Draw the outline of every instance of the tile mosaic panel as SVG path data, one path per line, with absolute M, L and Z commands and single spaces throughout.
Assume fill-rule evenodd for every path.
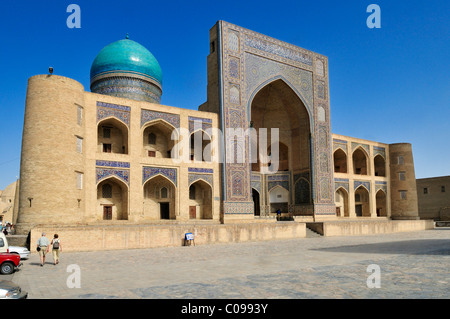
M 310 183 L 306 180 L 304 178 L 300 178 L 294 185 L 295 189 L 294 196 L 294 202 L 296 205 L 301 204 L 308 204 L 311 202 L 310 191 Z
M 360 143 L 352 142 L 351 145 L 352 149 L 352 153 L 356 148 L 361 147 L 367 152 L 367 155 L 370 154 L 370 150 L 369 145 Z
M 173 168 L 154 167 L 150 167 L 144 166 L 143 169 L 143 182 L 141 183 L 145 184 L 146 181 L 153 177 L 157 175 L 161 175 L 166 177 L 173 182 L 176 187 L 177 185 L 177 169 Z
M 160 112 L 148 110 L 143 109 L 142 111 L 141 109 L 141 127 L 142 127 L 147 123 L 154 120 L 161 119 L 166 121 L 172 125 L 176 128 L 180 128 L 180 117 L 178 114 L 174 114 L 162 112 Z
M 254 203 L 252 202 L 234 202 L 228 201 L 223 203 L 224 214 L 227 215 L 237 214 L 242 215 L 249 215 L 247 214 L 253 215 Z
M 191 133 L 200 129 L 201 129 L 206 132 L 212 128 L 212 121 L 213 120 L 209 119 L 194 117 L 190 117 L 189 115 L 188 119 L 189 125 L 189 132 Z
M 188 170 L 188 172 L 197 173 L 211 173 L 211 174 L 213 173 L 213 169 L 201 168 L 195 168 L 189 167 Z
M 272 54 L 277 55 L 281 57 L 306 64 L 312 67 L 312 58 L 307 54 L 292 50 L 286 47 L 280 46 L 282 45 L 272 43 L 258 38 L 246 35 L 245 40 L 245 45 L 252 48 Z
M 213 187 L 213 175 L 209 174 L 190 173 L 188 175 L 188 181 L 189 185 L 199 180 L 202 180 L 206 182 L 212 187 Z
M 384 159 L 386 159 L 386 154 L 385 149 L 386 148 L 382 147 L 373 146 L 373 156 L 379 155 L 383 156 Z
M 98 101 L 97 104 L 97 123 L 98 123 L 102 120 L 109 117 L 114 117 L 118 119 L 124 123 L 129 127 L 130 123 L 130 113 L 131 107 L 113 104 Z
M 96 171 L 96 182 L 98 183 L 103 180 L 111 176 L 114 176 L 123 181 L 128 185 L 129 185 L 129 181 L 130 171 L 125 169 L 121 169 L 103 168 L 97 168 Z
M 288 181 L 269 181 L 267 184 L 267 189 L 269 193 L 274 187 L 279 186 L 283 187 L 284 188 L 289 191 L 290 190 L 289 183 Z
M 363 186 L 370 192 L 370 182 L 368 181 L 354 181 L 354 190 L 355 190 L 360 186 L 362 185 Z
M 253 93 L 266 82 L 272 79 L 280 78 L 292 86 L 303 100 L 310 114 L 313 114 L 312 110 L 313 100 L 313 94 L 312 73 L 308 71 L 257 56 L 248 53 L 245 54 L 246 96 L 249 97 Z
M 100 160 L 96 160 L 96 166 L 107 167 L 111 167 L 126 168 L 130 168 L 130 163 L 128 162 L 109 161 Z

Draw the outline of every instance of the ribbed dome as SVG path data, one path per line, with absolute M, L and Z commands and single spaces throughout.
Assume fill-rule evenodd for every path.
M 123 39 L 110 44 L 102 49 L 95 59 L 91 67 L 91 82 L 95 76 L 106 73 L 113 72 L 137 73 L 149 77 L 162 85 L 162 73 L 160 65 L 150 51 L 140 44 L 134 41 L 127 39 Z
M 111 43 L 102 49 L 95 59 L 91 67 L 90 73 L 91 91 L 95 93 L 151 102 L 160 104 L 162 92 L 162 73 L 160 65 L 150 51 L 140 44 L 134 41 L 130 40 L 128 38 Z

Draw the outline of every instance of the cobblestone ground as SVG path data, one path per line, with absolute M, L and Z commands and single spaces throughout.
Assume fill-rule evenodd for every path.
M 29 293 L 29 299 L 52 298 L 83 299 L 103 298 L 200 299 L 206 298 L 217 299 L 246 298 L 273 299 L 277 298 L 296 299 L 330 298 L 334 299 L 411 298 L 423 299 L 434 298 L 450 298 L 450 228 L 441 228 L 427 231 L 364 236 L 303 238 L 291 240 L 148 249 L 92 252 L 62 253 L 60 264 L 55 266 L 49 254 L 44 267 L 39 267 L 39 255 L 33 254 L 29 260 L 25 260 L 21 270 L 12 275 L 0 278 L 14 281 Z M 373 273 L 366 268 L 372 264 L 380 266 L 380 288 L 368 288 L 367 279 Z M 79 267 L 79 278 L 80 288 L 68 288 L 75 283 L 72 265 Z

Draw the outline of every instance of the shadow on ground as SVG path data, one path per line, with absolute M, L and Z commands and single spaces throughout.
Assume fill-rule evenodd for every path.
M 388 254 L 437 255 L 450 255 L 450 240 L 434 239 L 425 239 L 423 240 L 419 240 L 397 241 L 380 243 L 368 244 L 353 245 L 333 247 L 326 248 L 312 249 L 310 250 L 329 252 L 356 253 Z

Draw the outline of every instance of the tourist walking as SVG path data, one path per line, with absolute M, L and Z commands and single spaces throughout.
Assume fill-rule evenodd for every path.
M 53 259 L 54 261 L 54 265 L 58 264 L 59 262 L 59 255 L 62 250 L 62 246 L 58 234 L 54 234 L 54 237 L 51 242 Z
M 45 232 L 42 232 L 41 237 L 38 239 L 37 244 L 37 249 L 39 253 L 41 262 L 41 267 L 44 265 L 45 261 L 45 257 L 49 250 L 49 242 L 48 238 L 45 237 Z

